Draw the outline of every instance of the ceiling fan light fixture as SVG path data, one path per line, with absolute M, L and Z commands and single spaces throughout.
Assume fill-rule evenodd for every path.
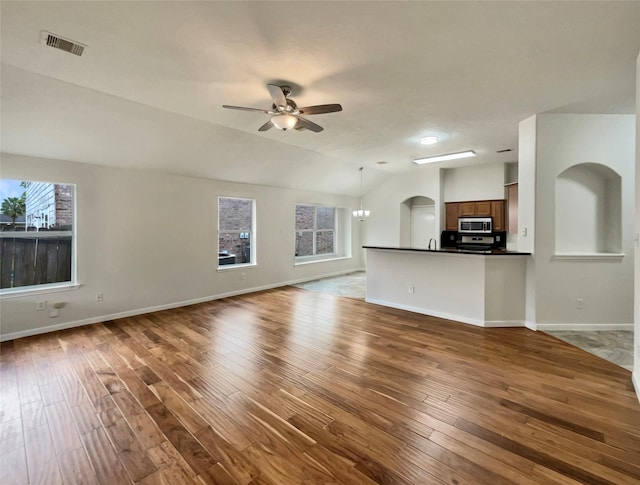
M 264 132 L 269 130 L 274 127 L 282 131 L 286 131 L 291 129 L 306 130 L 316 133 L 323 132 L 323 127 L 307 119 L 305 115 L 312 115 L 330 113 L 342 111 L 342 106 L 336 103 L 332 104 L 314 105 L 299 108 L 293 100 L 288 98 L 291 91 L 290 86 L 280 86 L 273 84 L 266 84 L 272 100 L 271 108 L 265 109 L 228 105 L 222 105 L 223 108 L 245 111 L 265 113 L 273 116 L 268 121 L 258 128 L 258 132 Z
M 277 128 L 284 131 L 292 129 L 297 125 L 298 119 L 294 116 L 289 114 L 283 113 L 284 114 L 279 114 L 275 116 L 271 119 L 272 124 Z
M 443 161 L 459 159 L 471 157 L 475 157 L 476 153 L 472 150 L 467 151 L 454 153 L 422 158 L 418 159 L 414 159 L 414 163 L 419 164 L 433 163 Z

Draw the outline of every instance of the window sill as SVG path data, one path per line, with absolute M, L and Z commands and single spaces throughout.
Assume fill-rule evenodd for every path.
M 351 256 L 334 256 L 326 258 L 318 259 L 314 259 L 304 260 L 301 258 L 294 261 L 294 266 L 301 266 L 311 264 L 336 261 L 351 259 Z
M 0 291 L 0 299 L 6 299 L 23 297 L 27 296 L 45 294 L 76 290 L 80 288 L 82 284 L 70 283 L 64 283 L 66 284 L 44 285 L 40 285 L 36 287 L 31 287 L 7 289 Z
M 581 253 L 575 252 L 577 253 L 555 253 L 553 256 L 553 260 L 575 260 L 588 261 L 586 260 L 595 261 L 603 261 L 622 260 L 626 254 L 622 253 L 609 253 L 587 252 Z
M 252 268 L 257 266 L 257 263 L 246 263 L 244 264 L 232 264 L 220 266 L 218 266 L 216 270 L 219 272 L 222 272 L 231 271 L 235 269 L 245 269 Z

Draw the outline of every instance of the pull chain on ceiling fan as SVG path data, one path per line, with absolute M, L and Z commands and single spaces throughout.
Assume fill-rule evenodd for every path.
M 314 132 L 322 132 L 324 128 L 300 115 L 309 115 L 322 114 L 342 111 L 342 106 L 339 104 L 327 104 L 303 107 L 299 108 L 293 100 L 288 97 L 292 89 L 288 86 L 279 86 L 272 84 L 267 84 L 267 87 L 273 101 L 272 108 L 268 110 L 253 108 L 228 105 L 223 105 L 223 108 L 247 111 L 254 111 L 272 115 L 272 118 L 260 127 L 257 131 L 266 131 L 274 127 L 284 131 L 292 129 L 301 130 L 307 129 Z

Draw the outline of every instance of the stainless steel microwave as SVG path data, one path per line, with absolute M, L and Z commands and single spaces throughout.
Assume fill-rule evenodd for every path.
M 492 233 L 492 217 L 462 217 L 458 219 L 458 233 L 468 233 L 481 234 Z

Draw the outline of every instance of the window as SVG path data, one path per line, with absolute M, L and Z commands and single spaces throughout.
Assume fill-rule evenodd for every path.
M 255 201 L 250 199 L 219 197 L 218 202 L 218 235 L 219 239 L 218 266 L 241 265 L 255 264 Z
M 308 205 L 296 205 L 296 218 L 295 222 L 296 230 L 296 236 L 295 257 L 303 257 L 333 255 L 337 254 L 337 233 L 336 229 L 337 219 L 337 209 L 330 207 L 324 207 Z
M 7 293 L 14 289 L 23 289 L 48 286 L 58 286 L 75 282 L 75 236 L 74 232 L 75 190 L 74 185 L 47 182 L 0 179 L 0 291 Z

